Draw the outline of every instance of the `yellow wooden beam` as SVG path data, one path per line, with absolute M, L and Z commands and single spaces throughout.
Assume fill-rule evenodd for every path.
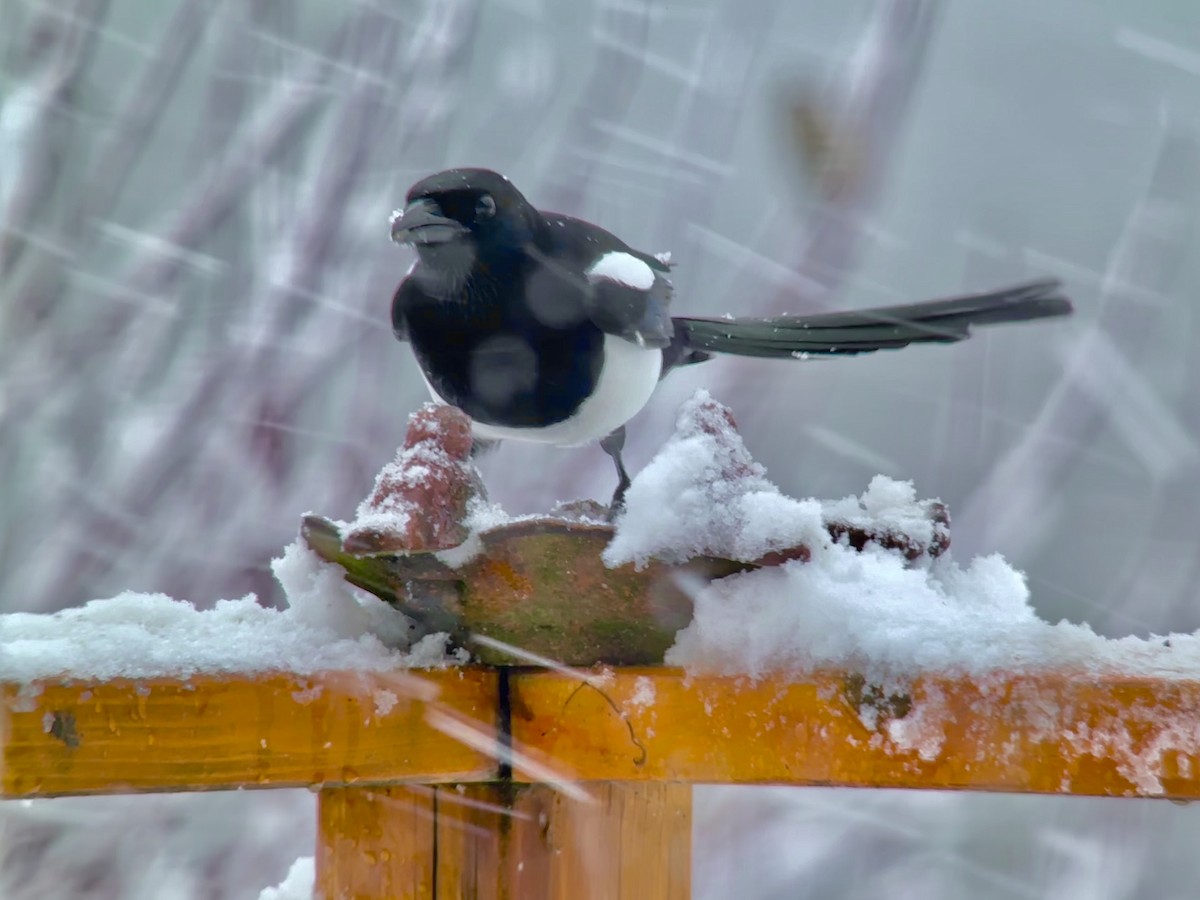
M 465 669 L 391 673 L 327 672 L 320 675 L 206 676 L 188 679 L 0 685 L 0 786 L 6 798 L 139 791 L 179 791 L 242 787 L 350 784 L 358 782 L 495 778 L 497 767 L 492 756 L 446 735 L 425 723 L 431 709 L 476 720 L 481 733 L 495 735 L 498 678 L 495 670 Z
M 568 673 L 471 667 L 434 672 L 359 673 L 329 672 L 314 676 L 210 676 L 183 681 L 0 685 L 0 788 L 7 797 L 265 786 L 494 781 L 500 677 L 507 678 L 515 779 L 562 785 L 574 780 L 805 784 L 1023 791 L 1045 793 L 1200 798 L 1200 682 L 1168 679 L 1097 677 L 1080 672 L 992 676 L 983 680 L 928 676 L 904 688 L 882 689 L 851 673 L 816 673 L 802 679 L 693 676 L 671 668 L 619 669 L 584 679 Z
M 744 677 L 686 675 L 681 669 L 619 669 L 589 685 L 568 674 L 545 672 L 514 675 L 511 686 L 513 747 L 534 760 L 553 761 L 561 776 L 580 779 L 829 785 L 1001 791 L 1200 799 L 1200 681 L 1089 675 L 1086 671 L 978 678 L 924 677 L 903 690 L 882 690 L 854 674 L 820 673 L 795 680 L 778 674 L 755 681 Z M 515 778 L 540 780 L 517 766 Z

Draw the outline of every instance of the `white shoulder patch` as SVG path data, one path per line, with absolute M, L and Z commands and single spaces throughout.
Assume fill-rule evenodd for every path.
M 603 256 L 587 270 L 586 274 L 591 283 L 602 279 L 612 281 L 631 288 L 642 290 L 648 290 L 654 285 L 655 275 L 652 269 L 644 262 L 636 257 L 624 252 L 610 252 Z

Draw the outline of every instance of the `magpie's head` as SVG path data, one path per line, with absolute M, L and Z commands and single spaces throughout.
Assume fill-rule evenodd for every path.
M 396 243 L 414 246 L 425 263 L 438 267 L 459 269 L 472 265 L 483 254 L 521 250 L 529 241 L 536 227 L 538 213 L 506 178 L 490 170 L 473 168 L 461 168 L 443 171 L 417 182 L 408 192 L 404 209 L 392 215 L 391 236 Z

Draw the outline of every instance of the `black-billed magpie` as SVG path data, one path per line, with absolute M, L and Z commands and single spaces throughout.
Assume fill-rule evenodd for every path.
M 1055 279 L 1045 279 L 995 291 L 921 303 L 838 313 L 737 319 L 672 317 L 668 258 L 639 252 L 599 227 L 577 218 L 537 210 L 505 177 L 487 169 L 461 168 L 436 173 L 414 184 L 391 222 L 392 241 L 414 246 L 419 256 L 393 296 L 392 321 L 396 337 L 410 343 L 434 400 L 458 407 L 472 419 L 474 435 L 485 440 L 512 439 L 571 446 L 598 441 L 615 462 L 619 481 L 610 509 L 619 510 L 629 479 L 621 458 L 626 423 L 647 403 L 659 380 L 673 368 L 706 360 L 716 353 L 788 359 L 855 354 L 925 342 L 954 342 L 968 337 L 970 325 L 1020 321 L 1068 314 L 1072 308 Z

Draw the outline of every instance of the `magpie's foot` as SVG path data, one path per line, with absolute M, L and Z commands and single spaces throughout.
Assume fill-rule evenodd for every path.
M 619 485 L 617 490 L 614 494 L 607 511 L 606 519 L 609 523 L 613 523 L 625 510 L 625 490 L 629 484 Z

